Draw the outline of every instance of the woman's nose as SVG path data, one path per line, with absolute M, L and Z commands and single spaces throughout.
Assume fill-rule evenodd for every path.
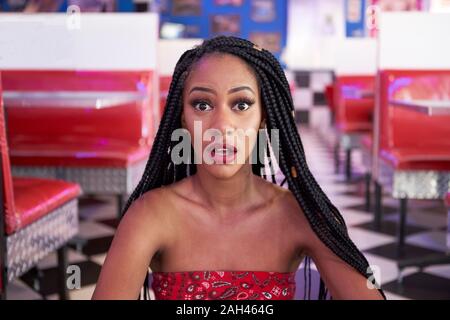
M 211 128 L 213 128 L 219 130 L 223 135 L 230 134 L 234 129 L 234 121 L 232 112 L 229 108 L 224 105 L 220 105 L 220 106 L 216 108 L 213 116 L 214 118 Z

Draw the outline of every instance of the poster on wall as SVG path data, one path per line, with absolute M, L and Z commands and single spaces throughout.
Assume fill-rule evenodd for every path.
M 69 0 L 67 5 L 77 5 L 80 9 L 81 12 L 113 12 L 116 10 L 115 7 L 115 1 L 113 0 Z
M 170 14 L 170 0 L 160 0 L 156 2 L 157 4 L 157 11 L 162 14 L 165 15 Z
M 27 13 L 48 12 L 58 12 L 64 4 L 64 0 L 43 0 L 39 1 L 35 0 L 4 0 L 3 3 L 0 0 L 0 13 L 3 9 L 4 6 L 10 12 L 23 12 Z
M 199 38 L 200 36 L 200 27 L 197 25 L 185 25 L 184 36 L 188 38 Z
M 336 30 L 335 19 L 333 15 L 329 13 L 323 15 L 322 20 L 320 24 L 320 31 L 322 35 L 327 36 L 331 36 L 335 34 Z
M 423 0 L 370 0 L 370 1 L 366 10 L 367 20 L 367 26 L 370 37 L 376 37 L 378 33 L 378 15 L 380 12 L 399 11 L 418 11 L 425 10 Z
M 372 5 L 377 5 L 380 11 L 384 12 L 387 11 L 416 11 L 421 10 L 422 6 L 422 1 L 420 0 L 373 0 L 371 1 Z
M 254 43 L 263 48 L 273 53 L 279 53 L 281 49 L 281 34 L 278 32 L 251 32 L 249 36 L 249 40 Z
M 201 0 L 173 0 L 172 5 L 172 14 L 175 16 L 197 16 L 201 15 Z
M 238 35 L 240 32 L 240 15 L 235 14 L 227 15 L 215 15 L 211 16 L 211 31 L 213 35 L 223 34 L 228 35 Z
M 365 8 L 365 0 L 345 0 L 345 17 L 346 37 L 363 37 L 365 34 L 365 14 L 364 16 Z
M 237 7 L 242 6 L 243 0 L 214 0 L 215 5 L 220 6 L 235 6 Z
M 252 0 L 251 3 L 251 19 L 255 22 L 271 22 L 275 20 L 276 16 L 276 5 L 274 0 Z

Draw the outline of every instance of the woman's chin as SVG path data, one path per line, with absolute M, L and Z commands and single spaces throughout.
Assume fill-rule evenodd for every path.
M 212 176 L 218 179 L 228 179 L 232 177 L 241 169 L 243 165 L 241 164 L 211 164 L 209 165 L 205 165 L 204 167 L 207 172 Z

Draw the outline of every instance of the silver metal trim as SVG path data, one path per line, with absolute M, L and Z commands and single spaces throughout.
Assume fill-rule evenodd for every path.
M 344 149 L 344 150 L 348 150 L 356 148 L 360 148 L 361 144 L 361 139 L 364 134 L 358 133 L 354 133 L 350 134 L 346 133 L 340 133 L 339 136 L 339 141 L 340 147 Z
M 361 146 L 360 151 L 361 149 L 361 154 L 362 164 L 366 173 L 368 173 L 372 171 L 372 149 L 367 149 L 365 146 Z
M 38 107 L 81 108 L 98 109 L 114 107 L 141 101 L 148 98 L 147 92 L 125 91 L 54 91 L 3 91 L 4 107 Z
M 78 233 L 78 200 L 74 199 L 31 224 L 11 235 L 7 237 L 7 265 L 8 269 L 7 276 L 9 281 L 21 276 L 46 256 L 59 248 Z
M 400 199 L 400 198 L 415 199 L 443 199 L 450 190 L 450 171 L 415 170 L 396 170 L 382 159 L 379 159 L 379 174 L 376 180 L 381 184 L 392 194 L 393 198 Z
M 59 179 L 79 184 L 85 194 L 131 194 L 139 182 L 144 172 L 147 160 L 144 160 L 124 168 L 101 167 L 97 168 L 79 167 L 61 167 L 39 166 L 12 166 L 12 174 L 15 176 L 30 176 L 35 177 Z

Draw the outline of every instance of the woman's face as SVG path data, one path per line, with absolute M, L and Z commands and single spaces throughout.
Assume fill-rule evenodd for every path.
M 227 178 L 233 176 L 245 165 L 250 170 L 250 161 L 249 157 L 255 145 L 257 136 L 262 120 L 262 109 L 258 83 L 256 78 L 249 66 L 241 59 L 229 54 L 210 54 L 197 61 L 186 80 L 183 91 L 183 103 L 182 126 L 189 131 L 194 149 L 198 169 L 202 168 L 217 178 Z

